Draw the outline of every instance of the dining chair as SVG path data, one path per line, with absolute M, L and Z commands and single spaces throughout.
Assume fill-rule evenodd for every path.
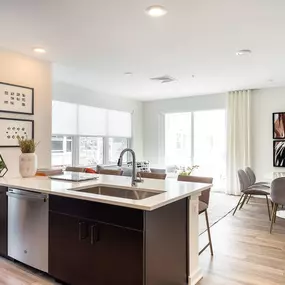
M 240 169 L 238 171 L 238 177 L 240 186 L 240 190 L 242 194 L 233 213 L 234 216 L 238 208 L 238 206 L 241 210 L 244 205 L 247 199 L 251 196 L 257 195 L 266 197 L 267 205 L 269 220 L 271 220 L 271 216 L 270 212 L 269 201 L 268 196 L 270 195 L 269 190 L 269 188 L 264 189 L 266 188 L 253 187 L 248 176 L 244 170 Z
M 272 203 L 273 201 L 273 206 L 271 220 L 270 229 L 270 233 L 272 233 L 273 225 L 276 221 L 276 216 L 277 210 L 279 205 L 285 205 L 285 177 L 274 179 L 271 185 L 271 192 L 270 196 Z
M 121 176 L 122 174 L 122 170 L 120 169 L 102 169 L 102 167 L 99 171 L 99 174 L 110 175 Z
M 156 179 L 165 180 L 166 176 L 166 174 L 159 173 L 143 172 L 139 172 L 138 175 L 139 177 L 143 178 Z
M 207 212 L 209 204 L 210 194 L 211 187 L 209 187 L 209 188 L 203 191 L 202 192 L 200 197 L 199 195 L 199 215 L 203 213 L 205 213 L 208 237 L 209 241 L 207 245 L 199 252 L 199 255 L 203 252 L 209 247 L 210 247 L 210 251 L 212 256 L 213 256 L 213 248 L 211 236 L 210 227 L 209 223 L 208 212 Z M 212 177 L 208 177 L 190 176 L 179 175 L 178 177 L 178 181 L 189 182 L 203 183 L 212 184 L 213 180 L 213 178 Z
M 263 187 L 270 188 L 270 184 L 267 182 L 257 182 L 256 180 L 256 176 L 254 172 L 251 167 L 247 167 L 246 166 L 245 171 L 249 178 L 251 185 L 255 186 L 259 186 Z
M 263 190 L 269 190 L 270 188 L 270 184 L 267 182 L 256 182 L 256 176 L 254 172 L 251 167 L 247 167 L 246 166 L 245 171 L 250 181 L 251 186 L 249 187 L 254 188 L 263 188 Z M 251 196 L 250 194 L 247 200 L 246 204 L 248 204 L 251 198 Z
M 150 168 L 150 172 L 152 173 L 159 174 L 165 174 L 166 173 L 166 169 L 152 168 Z
M 79 167 L 67 166 L 65 170 L 65 171 L 76 172 L 85 172 L 85 168 L 83 167 Z

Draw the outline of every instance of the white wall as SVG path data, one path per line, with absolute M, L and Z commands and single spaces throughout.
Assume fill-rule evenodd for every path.
M 216 94 L 212 95 L 196 96 L 184 98 L 163 100 L 153 101 L 143 103 L 144 124 L 144 159 L 151 161 L 151 164 L 164 165 L 164 114 L 166 113 L 185 112 L 201 110 L 221 109 L 225 108 L 226 104 L 226 94 Z
M 142 103 L 138 101 L 112 96 L 107 95 L 99 94 L 91 90 L 69 84 L 62 82 L 58 82 L 54 81 L 53 86 L 53 99 L 60 101 L 73 103 L 96 107 L 116 110 L 120 111 L 133 112 L 133 135 L 132 146 L 136 152 L 138 160 L 143 158 L 143 140 Z
M 21 115 L 5 113 L 0 113 L 1 117 L 13 118 L 32 119 L 34 120 L 34 125 L 35 141 L 39 143 L 36 152 L 38 156 L 38 167 L 50 167 L 51 161 L 50 153 L 51 151 L 51 100 L 52 96 L 51 71 L 51 67 L 50 63 L 30 58 L 19 54 L 4 50 L 0 50 L 0 81 L 7 83 L 25 86 L 34 88 L 34 99 L 35 101 L 34 116 L 26 115 Z M 20 148 L 0 148 L 0 151 L 9 169 L 7 176 L 18 176 Z
M 256 172 L 257 176 L 260 180 L 264 180 L 264 176 L 268 173 L 274 171 L 281 172 L 285 170 L 284 168 L 273 168 L 273 144 L 272 113 L 282 111 L 280 112 L 285 112 L 285 87 L 281 88 L 275 88 L 265 89 L 253 91 L 252 98 L 252 165 Z
M 273 168 L 273 162 L 272 113 L 281 111 L 285 112 L 285 87 L 280 88 L 275 88 L 256 90 L 252 91 L 252 106 L 251 123 L 252 141 L 251 145 L 252 149 L 252 166 L 256 173 L 259 180 L 264 180 L 265 175 L 273 171 L 285 171 L 285 168 Z M 144 155 L 145 159 L 150 160 L 153 164 L 164 165 L 164 113 L 179 112 L 201 110 L 217 109 L 226 108 L 226 94 L 217 94 L 215 95 L 199 96 L 175 99 L 147 102 L 143 104 L 144 114 Z

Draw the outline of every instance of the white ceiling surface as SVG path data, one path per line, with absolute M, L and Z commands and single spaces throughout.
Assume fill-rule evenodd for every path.
M 223 92 L 236 89 L 269 87 L 285 85 L 285 15 L 285 0 L 155 0 L 25 0 L 0 0 L 0 46 L 32 56 L 55 62 L 55 76 L 57 80 L 85 87 L 100 93 L 132 98 L 144 101 L 157 99 Z M 145 8 L 153 4 L 161 4 L 167 8 L 168 14 L 161 18 L 151 18 L 144 13 Z M 175 82 L 163 84 L 148 78 L 169 75 L 177 79 Z M 240 49 L 250 49 L 254 52 L 249 56 L 238 57 L 234 54 Z M 43 55 L 35 55 L 31 49 L 36 46 L 46 47 L 47 53 Z M 125 76 L 124 72 L 133 72 L 133 76 Z

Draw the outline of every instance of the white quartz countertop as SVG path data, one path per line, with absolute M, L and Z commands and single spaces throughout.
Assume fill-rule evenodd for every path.
M 0 178 L 0 186 L 4 186 L 31 191 L 61 196 L 78 199 L 91 201 L 138 209 L 150 211 L 179 200 L 192 195 L 196 195 L 212 186 L 211 184 L 206 184 L 187 182 L 179 182 L 173 179 L 160 180 L 156 179 L 144 179 L 143 183 L 138 183 L 137 186 L 131 186 L 131 177 L 105 175 L 98 175 L 99 179 L 80 182 L 70 182 L 57 180 L 53 180 L 47 177 L 19 178 Z M 116 197 L 97 194 L 85 193 L 79 190 L 99 186 L 109 186 L 122 189 L 139 191 L 144 190 L 161 193 L 160 194 L 140 200 L 136 200 Z

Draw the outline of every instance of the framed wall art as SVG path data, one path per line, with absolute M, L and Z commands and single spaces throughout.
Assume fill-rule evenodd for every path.
M 32 88 L 21 86 L 5 83 L 0 82 L 0 112 L 5 112 L 21 114 L 28 114 L 33 115 L 34 113 L 34 89 Z
M 283 140 L 277 140 L 273 142 L 273 166 L 276 167 L 285 167 L 285 141 Z
M 273 139 L 285 139 L 285 112 L 279 112 L 277 113 L 273 113 Z
M 34 121 L 32 120 L 19 119 L 3 118 L 0 117 L 0 147 L 19 147 L 17 136 L 20 136 L 23 140 L 24 138 L 33 139 L 34 137 Z

